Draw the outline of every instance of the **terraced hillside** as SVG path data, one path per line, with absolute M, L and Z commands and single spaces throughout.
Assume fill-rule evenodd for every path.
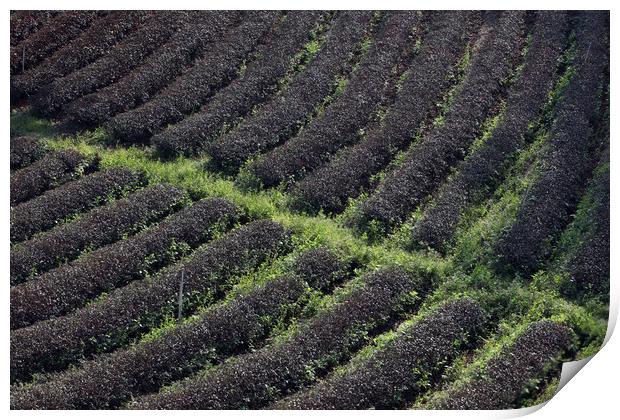
M 557 387 L 561 363 L 595 354 L 606 335 L 609 298 L 609 16 L 607 12 L 543 12 L 201 11 L 22 11 L 11 14 L 11 83 L 10 338 L 11 406 L 15 409 L 429 409 L 516 408 L 549 400 Z

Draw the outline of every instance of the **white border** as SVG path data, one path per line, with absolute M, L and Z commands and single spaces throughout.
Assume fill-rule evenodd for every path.
M 6 69 L 1 87 L 6 109 L 4 115 L 10 115 L 8 50 L 9 9 L 235 9 L 438 9 L 607 9 L 612 11 L 611 45 L 618 45 L 615 24 L 615 2 L 594 0 L 586 2 L 573 1 L 523 0 L 516 2 L 501 2 L 489 0 L 473 0 L 466 3 L 442 0 L 409 2 L 392 0 L 376 1 L 360 0 L 356 1 L 318 0 L 310 2 L 272 1 L 260 1 L 211 0 L 207 2 L 180 0 L 169 2 L 110 0 L 103 2 L 69 0 L 65 1 L 48 2 L 40 1 L 12 1 L 5 3 L 3 18 L 0 23 L 4 37 L 5 50 L 0 67 Z M 392 418 L 408 418 L 477 419 L 514 417 L 530 413 L 531 419 L 563 418 L 570 419 L 610 419 L 617 416 L 620 407 L 618 400 L 620 342 L 616 335 L 610 335 L 616 322 L 620 298 L 616 273 L 618 273 L 618 253 L 614 246 L 618 241 L 618 217 L 612 210 L 611 221 L 611 276 L 612 280 L 610 322 L 605 346 L 553 399 L 542 408 L 484 412 L 407 411 L 385 412 L 380 414 Z M 279 412 L 263 411 L 243 412 L 237 411 L 215 412 L 161 412 L 95 411 L 86 413 L 62 411 L 26 412 L 9 410 L 9 294 L 8 273 L 5 277 L 4 300 L 4 315 L 1 319 L 5 340 L 1 364 L 5 398 L 2 402 L 2 407 L 12 418 L 80 418 L 85 415 L 95 419 L 142 417 L 171 419 L 186 416 L 213 416 L 218 419 L 256 418 L 260 419 L 271 418 L 338 418 L 351 415 L 351 412 L 334 411 L 324 412 Z M 4 222 L 0 226 L 0 237 L 9 238 L 9 121 L 6 116 L 1 122 L 4 135 L 2 152 L 5 174 L 0 184 L 1 210 Z M 617 209 L 620 178 L 614 164 L 611 169 L 611 194 L 612 208 Z M 612 103 L 616 103 L 618 80 L 613 70 L 617 68 L 616 54 L 611 55 L 611 93 Z M 9 264 L 9 244 L 7 240 L 2 248 L 5 274 Z M 353 414 L 361 419 L 370 419 L 376 417 L 378 413 L 371 411 L 361 411 Z M 617 147 L 613 146 L 611 150 L 611 161 L 618 161 Z M 612 106 L 611 120 L 615 122 L 616 108 Z M 615 124 L 611 124 L 611 139 L 615 138 Z

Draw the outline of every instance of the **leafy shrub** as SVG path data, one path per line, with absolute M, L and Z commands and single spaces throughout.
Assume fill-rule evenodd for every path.
M 474 409 L 483 410 L 512 408 L 512 404 L 522 392 L 530 380 L 541 375 L 548 364 L 570 346 L 572 333 L 570 329 L 553 321 L 541 321 L 531 324 L 517 340 L 512 345 L 504 349 L 502 353 L 489 361 L 483 372 L 479 373 L 476 378 L 469 381 L 456 389 L 448 391 L 447 395 L 437 401 L 431 403 L 432 408 L 445 409 Z
M 303 252 L 297 259 L 294 266 L 294 272 L 301 276 L 308 283 L 311 288 L 324 291 L 327 291 L 345 277 L 347 271 L 346 264 L 340 260 L 338 256 L 328 249 L 323 247 L 320 247 Z
M 296 133 L 305 120 L 325 97 L 330 94 L 334 87 L 336 77 L 346 71 L 352 55 L 359 47 L 363 38 L 368 32 L 373 13 L 369 11 L 345 11 L 340 14 L 327 34 L 325 44 L 311 63 L 291 81 L 282 94 L 272 99 L 261 107 L 256 114 L 244 120 L 230 132 L 216 139 L 206 146 L 215 163 L 221 167 L 232 170 L 236 170 L 249 159 L 286 140 Z
M 282 395 L 296 390 L 307 381 L 313 381 L 314 372 L 327 370 L 337 362 L 348 358 L 351 352 L 363 345 L 373 330 L 389 323 L 391 317 L 396 313 L 405 296 L 420 286 L 404 272 L 397 269 L 383 269 L 366 276 L 364 285 L 352 290 L 345 300 L 305 323 L 287 340 L 280 344 L 267 346 L 255 352 L 246 354 L 202 375 L 198 375 L 178 384 L 174 389 L 138 399 L 133 407 L 143 409 L 165 408 L 186 409 L 232 409 L 261 407 Z
M 174 246 L 184 243 L 192 247 L 209 238 L 222 227 L 226 228 L 238 218 L 236 208 L 225 199 L 207 199 L 179 212 L 155 226 L 136 235 L 93 252 L 74 262 L 62 266 L 37 278 L 17 286 L 11 290 L 11 328 L 19 328 L 44 319 L 65 314 L 80 307 L 100 293 L 109 291 L 141 275 L 146 271 L 161 265 L 156 263 L 165 261 L 169 252 L 174 251 Z
M 574 210 L 596 161 L 593 155 L 590 140 L 594 133 L 591 120 L 596 114 L 599 88 L 605 81 L 606 55 L 605 37 L 609 16 L 605 12 L 582 15 L 577 38 L 580 52 L 575 65 L 577 73 L 570 82 L 558 109 L 556 119 L 551 129 L 548 148 L 540 158 L 543 171 L 539 178 L 523 198 L 515 222 L 507 231 L 503 232 L 495 247 L 495 253 L 498 257 L 498 269 L 502 271 L 516 270 L 531 274 L 548 256 L 551 249 L 550 244 L 560 230 L 567 225 Z
M 10 140 L 10 169 L 13 170 L 20 169 L 29 165 L 40 158 L 45 154 L 46 150 L 44 143 L 38 138 L 27 136 L 21 136 L 19 137 L 12 137 Z
M 11 207 L 37 196 L 49 189 L 77 177 L 82 170 L 91 163 L 85 156 L 75 150 L 65 150 L 55 151 L 48 154 L 41 159 L 26 168 L 21 169 L 12 174 L 10 180 L 10 199 Z
M 160 48 L 148 57 L 136 68 L 117 82 L 75 101 L 67 106 L 66 113 L 70 119 L 79 124 L 93 126 L 104 122 L 114 115 L 131 109 L 150 99 L 153 94 L 163 88 L 188 67 L 193 61 L 201 58 L 233 23 L 238 21 L 240 13 L 235 11 L 205 12 L 195 15 L 185 26 L 180 29 Z
M 288 141 L 250 164 L 249 171 L 259 179 L 265 187 L 271 187 L 310 171 L 326 161 L 331 153 L 356 140 L 358 130 L 363 129 L 370 119 L 373 111 L 381 100 L 391 76 L 393 68 L 407 59 L 407 46 L 411 44 L 412 29 L 419 20 L 416 12 L 392 12 L 387 18 L 376 40 L 371 46 L 366 56 L 353 73 L 348 84 L 343 92 L 321 115 L 316 118 L 296 137 Z
M 44 116 L 54 116 L 69 102 L 110 84 L 139 64 L 149 55 L 169 39 L 186 22 L 193 12 L 181 11 L 162 11 L 154 14 L 142 27 L 125 38 L 119 43 L 107 54 L 96 61 L 64 77 L 55 80 L 51 83 L 40 89 L 32 99 L 32 104 L 35 110 Z
M 175 209 L 180 204 L 185 195 L 180 189 L 166 185 L 157 185 L 137 192 L 124 199 L 117 200 L 107 205 L 94 209 L 75 222 L 63 224 L 48 232 L 16 246 L 11 249 L 10 262 L 11 284 L 20 282 L 33 272 L 40 274 L 63 260 L 71 259 L 84 250 L 91 250 L 119 239 L 123 235 L 152 221 L 157 220 Z
M 38 408 L 89 409 L 115 407 L 133 396 L 157 391 L 160 387 L 186 376 L 200 368 L 206 361 L 244 351 L 261 341 L 278 318 L 285 316 L 290 307 L 300 300 L 307 290 L 307 285 L 323 285 L 340 280 L 344 274 L 343 265 L 334 254 L 323 248 L 304 252 L 298 259 L 292 275 L 280 277 L 205 312 L 196 319 L 169 330 L 165 330 L 160 337 L 91 361 L 84 364 L 79 369 L 66 372 L 51 381 L 12 393 L 12 405 L 16 408 Z M 103 382 L 107 385 L 103 388 L 99 385 Z
M 124 37 L 142 23 L 148 15 L 145 11 L 114 11 L 103 17 L 94 25 L 85 30 L 80 36 L 65 45 L 46 59 L 36 67 L 26 70 L 24 73 L 11 78 L 11 97 L 12 101 L 34 93 L 42 87 L 56 79 L 66 75 L 81 68 L 99 58 L 107 52 Z
M 13 47 L 49 23 L 59 12 L 55 11 L 37 11 L 26 10 L 22 11 L 17 11 L 10 16 L 10 46 Z
M 570 283 L 564 287 L 564 293 L 572 298 L 584 295 L 591 295 L 601 297 L 604 301 L 608 300 L 610 283 L 610 178 L 609 167 L 607 169 L 596 175 L 593 181 L 594 208 L 589 217 L 594 224 L 593 228 L 571 256 L 567 264 Z M 609 156 L 607 154 L 606 159 L 608 163 Z
M 123 142 L 144 142 L 168 124 L 181 120 L 185 115 L 198 110 L 216 91 L 224 86 L 237 75 L 238 68 L 273 25 L 278 13 L 271 11 L 248 12 L 247 18 L 212 45 L 208 53 L 186 72 L 140 107 L 118 115 L 108 121 L 106 128 L 114 139 Z
M 181 274 L 184 278 L 185 308 L 191 310 L 193 301 L 207 305 L 231 287 L 230 280 L 234 276 L 245 273 L 264 261 L 288 250 L 290 246 L 290 236 L 288 231 L 277 223 L 269 221 L 257 221 L 242 227 L 217 240 L 211 242 L 196 252 L 185 262 L 169 267 L 152 277 L 134 281 L 123 287 L 111 291 L 106 297 L 68 315 L 49 319 L 18 330 L 13 330 L 11 336 L 11 378 L 24 378 L 37 371 L 63 367 L 75 358 L 115 348 L 125 344 L 130 339 L 160 323 L 165 316 L 175 312 Z M 96 284 L 101 289 L 105 287 L 108 291 L 115 286 L 115 279 L 105 279 L 108 284 Z
M 21 72 L 23 63 L 25 69 L 33 67 L 46 57 L 79 35 L 101 16 L 107 12 L 93 11 L 67 11 L 57 15 L 47 24 L 42 28 L 11 49 L 10 54 L 10 70 L 11 74 L 17 74 Z
M 475 301 L 468 299 L 463 299 L 448 303 L 404 330 L 382 348 L 343 373 L 335 375 L 304 392 L 298 394 L 282 402 L 278 407 L 290 409 L 333 409 L 402 408 L 417 395 L 428 388 L 433 377 L 442 371 L 446 365 L 460 353 L 461 349 L 475 339 L 475 332 L 483 323 L 486 314 Z
M 55 224 L 78 213 L 89 209 L 111 197 L 121 194 L 125 190 L 135 188 L 145 181 L 143 176 L 133 171 L 123 168 L 112 168 L 83 177 L 73 182 L 65 184 L 31 200 L 11 208 L 10 221 L 10 233 L 12 242 L 18 242 L 29 238 L 36 233 L 52 228 Z
M 465 79 L 443 123 L 431 131 L 421 142 L 406 153 L 402 164 L 388 174 L 371 196 L 360 204 L 362 226 L 374 220 L 388 228 L 403 222 L 416 208 L 447 176 L 452 166 L 464 157 L 469 147 L 480 132 L 483 122 L 498 100 L 504 89 L 503 85 L 518 58 L 523 40 L 522 27 L 525 14 L 519 11 L 503 13 L 492 26 L 489 34 L 482 38 L 481 44 L 473 57 Z
M 276 90 L 278 81 L 285 75 L 295 55 L 309 38 L 312 29 L 323 12 L 313 11 L 298 11 L 288 13 L 285 21 L 271 33 L 266 42 L 258 47 L 257 55 L 259 58 L 249 63 L 241 76 L 213 95 L 203 108 L 174 125 L 155 135 L 152 140 L 162 155 L 169 156 L 184 152 L 188 154 L 204 149 L 206 143 L 219 133 L 226 124 L 232 124 L 236 120 L 251 111 L 252 107 L 268 99 Z
M 455 177 L 441 190 L 439 195 L 420 221 L 414 227 L 411 237 L 414 241 L 441 249 L 443 244 L 453 235 L 464 211 L 468 206 L 489 197 L 505 176 L 505 160 L 525 144 L 528 133 L 528 125 L 536 119 L 546 101 L 555 77 L 557 64 L 565 44 L 567 25 L 567 18 L 564 12 L 549 11 L 539 13 L 533 29 L 532 38 L 520 76 L 511 88 L 507 98 L 507 107 L 502 120 L 482 146 L 464 161 Z
M 479 18 L 479 12 L 451 12 L 436 16 L 423 40 L 419 53 L 415 56 L 411 65 L 412 71 L 406 78 L 393 105 L 388 111 L 380 127 L 370 132 L 358 143 L 344 150 L 323 167 L 311 173 L 301 181 L 294 192 L 297 207 L 316 211 L 339 212 L 345 209 L 349 199 L 357 196 L 370 182 L 371 177 L 387 166 L 398 151 L 404 149 L 414 137 L 424 121 L 435 113 L 436 104 L 452 83 L 450 77 L 470 38 Z

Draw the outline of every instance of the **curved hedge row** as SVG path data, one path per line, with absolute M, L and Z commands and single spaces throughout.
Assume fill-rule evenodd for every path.
M 63 315 L 84 305 L 88 300 L 137 278 L 152 265 L 170 258 L 169 253 L 175 251 L 174 247 L 183 243 L 193 247 L 211 237 L 213 233 L 230 226 L 237 218 L 236 208 L 226 200 L 218 199 L 212 199 L 199 202 L 163 221 L 159 224 L 136 235 L 93 252 L 73 263 L 64 265 L 33 280 L 11 288 L 11 328 L 19 328 L 55 316 Z
M 181 120 L 186 114 L 196 111 L 215 92 L 237 76 L 239 67 L 269 31 L 275 23 L 278 13 L 271 11 L 251 11 L 238 26 L 227 32 L 221 40 L 215 43 L 207 54 L 185 73 L 143 105 L 137 108 L 118 115 L 110 119 L 106 125 L 107 129 L 114 138 L 122 142 L 144 142 L 168 124 Z
M 22 136 L 18 137 L 10 137 L 10 167 L 11 171 L 19 169 L 29 165 L 42 157 L 46 153 L 46 148 L 43 142 L 39 138 L 27 136 Z
M 68 11 L 60 13 L 41 29 L 11 49 L 10 54 L 10 74 L 16 74 L 21 73 L 23 60 L 24 68 L 28 69 L 37 65 L 39 62 L 64 45 L 81 34 L 81 33 L 106 12 L 94 11 Z
M 446 397 L 430 403 L 431 408 L 442 409 L 472 409 L 481 410 L 518 408 L 511 405 L 519 396 L 527 385 L 529 381 L 543 374 L 546 367 L 551 362 L 562 352 L 568 348 L 571 342 L 572 331 L 567 327 L 552 321 L 545 320 L 531 324 L 515 341 L 512 345 L 504 349 L 500 355 L 490 360 L 487 365 L 484 372 L 480 372 L 478 377 L 466 383 L 457 389 L 450 390 Z
M 385 167 L 394 157 L 397 152 L 404 149 L 414 137 L 424 121 L 436 114 L 436 103 L 454 82 L 452 76 L 455 71 L 455 67 L 475 29 L 479 24 L 480 12 L 447 12 L 433 18 L 429 29 L 423 40 L 420 51 L 411 64 L 411 73 L 404 82 L 393 105 L 388 111 L 380 127 L 370 132 L 359 143 L 344 150 L 333 158 L 327 165 L 311 173 L 300 182 L 293 193 L 299 208 L 317 210 L 323 209 L 328 212 L 341 212 L 346 206 L 349 199 L 358 196 L 364 188 L 369 185 L 371 177 Z
M 227 28 L 231 26 L 239 20 L 239 12 L 212 12 L 204 11 L 172 36 L 169 41 L 128 74 L 117 82 L 75 101 L 67 107 L 66 113 L 70 119 L 77 123 L 92 126 L 105 122 L 115 114 L 129 110 L 148 100 L 151 95 L 163 88 L 197 58 L 201 57 L 208 51 L 214 41 L 218 40 Z
M 392 12 L 387 18 L 366 56 L 353 73 L 344 91 L 321 115 L 316 118 L 297 136 L 259 158 L 248 167 L 249 171 L 260 180 L 265 187 L 272 187 L 310 171 L 329 159 L 329 155 L 345 145 L 356 141 L 358 130 L 365 127 L 377 105 L 381 100 L 392 77 L 393 68 L 407 59 L 405 52 L 412 46 L 411 34 L 420 20 L 416 12 L 405 12 Z
M 112 11 L 106 16 L 100 19 L 97 23 L 86 30 L 76 39 L 65 45 L 37 66 L 11 78 L 11 100 L 13 101 L 27 95 L 32 94 L 45 85 L 76 70 L 81 68 L 99 58 L 145 20 L 147 13 L 142 11 Z
M 424 382 L 438 374 L 467 346 L 475 339 L 476 331 L 484 324 L 485 312 L 477 303 L 469 298 L 450 302 L 446 304 L 401 332 L 383 348 L 377 351 L 364 360 L 340 374 L 333 375 L 309 390 L 297 394 L 277 405 L 278 408 L 295 409 L 345 409 L 349 410 L 374 408 L 378 409 L 403 408 L 430 385 Z
M 79 176 L 80 171 L 84 169 L 89 163 L 85 156 L 74 150 L 67 149 L 51 152 L 33 164 L 25 168 L 19 170 L 12 174 L 10 178 L 10 205 L 14 206 L 37 196 L 41 194 L 54 186 L 59 185 Z
M 11 242 L 18 242 L 28 239 L 36 233 L 49 229 L 59 222 L 78 213 L 89 209 L 112 196 L 118 195 L 126 190 L 134 188 L 143 183 L 144 179 L 142 175 L 125 168 L 113 168 L 86 176 L 49 191 L 40 196 L 11 208 L 10 221 L 10 232 Z
M 301 276 L 311 288 L 325 292 L 327 292 L 347 276 L 350 267 L 344 262 L 332 251 L 323 247 L 304 251 L 296 260 L 294 264 L 293 270 L 295 274 Z
M 373 221 L 388 227 L 402 223 L 421 202 L 430 193 L 444 180 L 452 166 L 464 157 L 469 147 L 480 133 L 482 124 L 498 101 L 500 95 L 504 89 L 503 83 L 508 77 L 520 54 L 523 37 L 524 11 L 502 13 L 482 40 L 480 47 L 473 57 L 465 79 L 443 123 L 432 131 L 416 146 L 406 153 L 402 164 L 393 171 L 387 174 L 374 193 L 360 205 L 362 224 Z
M 593 181 L 593 189 L 594 207 L 590 216 L 594 226 L 566 264 L 570 275 L 570 289 L 567 294 L 572 297 L 583 294 L 590 294 L 601 297 L 605 300 L 609 300 L 610 278 L 610 177 L 609 167 L 601 173 L 597 173 Z M 605 156 L 604 162 L 609 162 L 609 150 Z
M 608 47 L 605 40 L 609 22 L 607 12 L 582 14 L 577 37 L 579 54 L 574 65 L 577 72 L 567 87 L 549 136 L 548 148 L 540 158 L 542 167 L 540 177 L 524 196 L 514 224 L 500 236 L 495 246 L 495 253 L 498 257 L 498 269 L 503 270 L 509 268 L 529 273 L 536 269 L 547 257 L 552 247 L 548 245 L 560 230 L 567 225 L 579 199 L 595 162 L 595 157 L 592 152 L 591 138 L 594 133 L 591 120 L 596 116 L 599 105 L 599 89 L 602 83 L 607 83 L 606 75 Z
M 57 11 L 29 11 L 16 11 L 10 18 L 10 46 L 13 47 L 49 23 L 58 13 Z
M 181 382 L 173 389 L 138 399 L 132 408 L 147 409 L 221 409 L 260 408 L 282 395 L 294 391 L 306 382 L 314 380 L 315 370 L 320 372 L 327 370 L 340 360 L 348 358 L 351 352 L 360 347 L 368 340 L 367 334 L 387 324 L 405 297 L 419 286 L 404 272 L 397 269 L 384 269 L 368 275 L 364 286 L 353 289 L 343 302 L 339 303 L 305 323 L 288 339 L 281 344 L 269 345 L 255 352 L 246 354 L 226 363 L 214 370 Z
M 53 267 L 59 262 L 76 257 L 79 253 L 87 249 L 91 250 L 120 239 L 122 235 L 151 222 L 160 219 L 180 205 L 185 196 L 183 191 L 175 187 L 164 185 L 157 185 L 139 191 L 124 199 L 118 200 L 101 207 L 94 209 L 75 222 L 63 224 L 42 235 L 21 243 L 11 249 L 10 256 L 10 275 L 12 284 L 20 282 L 34 272 L 39 274 Z
M 223 127 L 248 113 L 253 107 L 269 98 L 276 90 L 278 81 L 285 76 L 296 53 L 300 51 L 309 39 L 313 28 L 324 13 L 316 11 L 299 12 L 288 12 L 286 19 L 272 34 L 269 40 L 258 48 L 257 54 L 259 58 L 249 64 L 243 74 L 213 96 L 200 110 L 154 136 L 152 141 L 163 156 L 173 156 L 181 153 L 193 154 L 205 149 L 206 144 L 219 134 Z
M 343 265 L 334 254 L 324 249 L 307 251 L 298 258 L 293 274 L 273 280 L 225 303 L 208 310 L 197 319 L 165 332 L 159 337 L 85 363 L 79 369 L 66 372 L 51 381 L 16 391 L 12 395 L 12 407 L 20 409 L 96 409 L 117 407 L 134 396 L 154 392 L 165 385 L 189 375 L 197 370 L 208 361 L 243 352 L 262 340 L 278 319 L 289 314 L 295 304 L 306 294 L 308 287 L 322 287 L 341 280 L 345 271 Z
M 175 312 L 181 274 L 184 273 L 184 296 L 190 300 L 199 299 L 204 304 L 210 303 L 231 287 L 231 279 L 256 267 L 262 262 L 280 253 L 287 252 L 290 246 L 290 233 L 278 223 L 268 221 L 258 221 L 242 227 L 196 251 L 188 261 L 165 269 L 153 277 L 134 281 L 123 287 L 112 291 L 106 297 L 68 315 L 43 321 L 11 332 L 11 378 L 26 377 L 34 371 L 58 368 L 77 358 L 123 345 L 131 338 L 159 324 L 167 312 Z
M 244 120 L 230 132 L 216 139 L 206 146 L 208 152 L 220 167 L 236 171 L 245 161 L 286 140 L 296 133 L 306 119 L 324 98 L 333 91 L 337 76 L 346 72 L 365 35 L 369 32 L 373 13 L 369 11 L 343 11 L 336 19 L 332 27 L 326 36 L 326 41 L 314 60 L 299 74 L 293 79 L 281 94 L 263 105 L 256 114 Z
M 55 80 L 48 85 L 40 89 L 31 101 L 34 109 L 44 116 L 53 116 L 60 111 L 63 106 L 72 101 L 114 82 L 140 63 L 164 43 L 181 27 L 186 23 L 191 15 L 198 12 L 174 11 L 162 11 L 157 13 L 136 31 L 126 37 L 107 54 L 96 61 L 62 78 Z
M 453 236 L 462 214 L 467 207 L 488 197 L 504 177 L 503 164 L 509 156 L 524 145 L 529 123 L 533 122 L 539 114 L 546 101 L 556 75 L 557 64 L 565 44 L 567 28 L 567 16 L 565 12 L 543 11 L 538 13 L 522 72 L 508 94 L 507 105 L 503 119 L 480 149 L 476 150 L 462 165 L 457 175 L 443 188 L 433 204 L 414 227 L 412 237 L 414 241 L 439 248 Z

